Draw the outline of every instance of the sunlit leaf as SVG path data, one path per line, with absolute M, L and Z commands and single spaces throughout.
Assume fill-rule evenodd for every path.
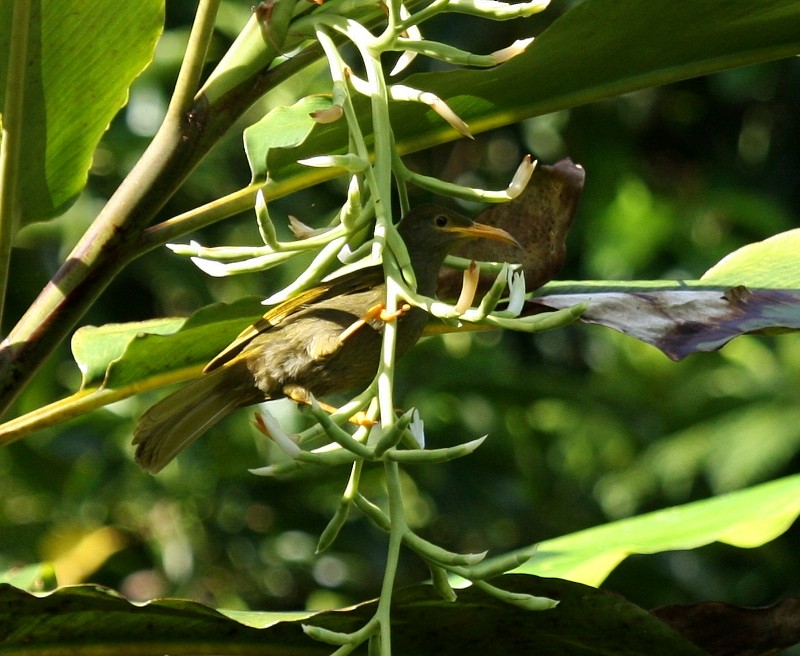
M 186 318 L 163 318 L 138 322 L 119 324 L 106 324 L 100 327 L 92 326 L 85 326 L 76 331 L 71 342 L 73 356 L 82 374 L 82 388 L 101 384 L 105 377 L 109 364 L 121 357 L 130 342 L 141 335 L 148 334 L 168 335 L 176 332 L 185 322 Z
M 253 180 L 265 180 L 268 172 L 268 156 L 273 148 L 290 148 L 302 144 L 309 136 L 317 123 L 313 114 L 332 108 L 332 102 L 330 96 L 315 95 L 303 98 L 291 106 L 275 108 L 259 121 L 244 131 L 244 142 Z
M 246 298 L 231 304 L 214 304 L 200 309 L 188 318 L 174 318 L 122 324 L 111 324 L 99 327 L 87 326 L 77 331 L 73 339 L 73 353 L 84 375 L 84 386 L 102 383 L 105 388 L 119 388 L 189 367 L 202 366 L 228 345 L 239 332 L 262 314 L 260 299 Z
M 55 588 L 57 584 L 54 569 L 52 563 L 37 563 L 15 568 L 0 573 L 0 584 L 6 584 L 22 590 L 33 591 L 49 590 Z
M 751 288 L 786 289 L 800 290 L 800 229 L 795 229 L 772 236 L 765 240 L 747 245 L 735 251 L 724 258 L 701 277 L 701 281 L 708 284 L 731 285 L 744 285 Z
M 21 126 L 4 125 L 5 130 L 18 129 L 22 131 L 24 146 L 19 174 L 23 221 L 28 222 L 46 219 L 63 212 L 76 198 L 85 185 L 95 148 L 112 118 L 127 101 L 129 86 L 152 59 L 155 45 L 163 26 L 164 0 L 142 0 L 138 2 L 120 2 L 116 0 L 96 0 L 90 3 L 32 3 L 28 49 L 28 65 L 24 72 L 24 118 Z M 5 100 L 9 47 L 12 37 L 10 20 L 1 20 L 0 25 L 0 108 Z M 4 3 L 4 9 L 10 9 L 14 3 Z
M 789 528 L 800 512 L 800 474 L 736 492 L 603 525 L 540 543 L 538 554 L 514 571 L 563 578 L 598 586 L 620 562 L 631 554 L 651 554 L 669 550 L 692 549 L 717 541 L 745 548 L 757 547 L 776 538 Z

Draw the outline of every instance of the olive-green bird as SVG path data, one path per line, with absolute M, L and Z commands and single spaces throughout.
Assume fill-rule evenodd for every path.
M 270 309 L 259 321 L 245 330 L 206 366 L 201 377 L 155 404 L 140 419 L 135 431 L 136 460 L 143 469 L 156 474 L 181 451 L 234 409 L 285 396 L 303 401 L 366 386 L 376 374 L 380 357 L 384 321 L 375 310 L 385 304 L 386 290 L 382 267 L 376 266 L 350 273 L 322 284 Z M 470 219 L 436 205 L 425 205 L 412 210 L 398 223 L 398 230 L 406 245 L 416 277 L 418 293 L 431 296 L 435 293 L 438 272 L 451 248 L 470 239 L 489 239 L 518 244 L 507 231 L 474 222 Z M 414 345 L 421 335 L 427 320 L 427 313 L 417 307 L 399 315 L 396 354 L 399 358 Z

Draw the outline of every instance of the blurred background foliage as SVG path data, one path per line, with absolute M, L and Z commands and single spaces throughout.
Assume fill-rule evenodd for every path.
M 742 487 L 797 471 L 800 442 L 800 335 L 739 338 L 718 353 L 694 355 L 676 364 L 651 347 L 599 327 L 577 326 L 554 333 L 455 335 L 425 341 L 400 363 L 398 402 L 422 411 L 429 445 L 442 446 L 488 433 L 489 439 L 474 456 L 444 465 L 407 469 L 406 487 L 412 518 L 421 534 L 453 550 L 499 552 L 616 519 Z M 230 608 L 285 609 L 330 607 L 377 595 L 386 539 L 360 517 L 349 523 L 331 551 L 315 557 L 316 538 L 334 510 L 348 471 L 308 471 L 287 480 L 259 479 L 245 471 L 277 457 L 249 424 L 251 412 L 239 411 L 155 478 L 134 466 L 130 438 L 135 420 L 158 396 L 129 399 L 0 450 L 0 570 L 39 561 L 53 561 L 61 584 L 90 581 L 112 586 L 135 600 L 175 594 Z M 585 167 L 588 177 L 560 279 L 695 278 L 733 249 L 798 225 L 800 162 L 800 61 L 793 59 L 732 71 L 537 118 L 410 157 L 409 162 L 421 172 L 490 187 L 504 187 L 525 151 L 547 164 L 568 156 Z M 112 124 L 97 153 L 88 189 L 64 218 L 26 228 L 15 245 L 8 322 L 23 312 L 135 161 L 161 120 L 187 37 L 195 2 L 168 0 L 166 31 L 155 63 L 134 85 L 129 103 Z M 693 551 L 628 559 L 604 585 L 645 606 L 710 599 L 757 606 L 800 592 L 796 528 L 763 548 L 747 551 L 716 545 Z M 290 269 L 226 279 L 209 279 L 188 262 L 162 249 L 144 256 L 117 278 L 85 320 L 94 324 L 187 314 L 205 304 L 276 291 L 298 272 Z M 164 210 L 163 219 L 238 189 L 250 180 L 239 132 L 232 131 Z M 450 16 L 431 26 L 455 45 L 486 53 L 544 27 L 571 4 L 556 1 L 544 15 L 470 31 L 471 19 Z M 80 377 L 65 345 L 17 402 L 15 415 L 74 392 Z M 294 214 L 307 224 L 322 225 L 341 201 L 343 181 L 335 181 L 274 202 L 272 218 Z M 321 65 L 274 92 L 242 121 L 243 128 L 270 107 L 327 88 Z M 227 220 L 194 236 L 209 245 L 258 243 L 252 214 Z M 251 2 L 223 2 L 212 58 L 219 57 L 249 15 Z M 309 421 L 288 402 L 275 402 L 271 407 L 290 431 Z M 399 575 L 402 584 L 427 578 L 423 565 L 408 557 Z M 363 489 L 374 498 L 382 497 L 367 468 Z

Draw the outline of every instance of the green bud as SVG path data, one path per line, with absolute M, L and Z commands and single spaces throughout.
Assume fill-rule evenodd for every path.
M 549 5 L 549 0 L 533 0 L 514 4 L 502 2 L 495 0 L 450 0 L 447 6 L 449 11 L 474 15 L 495 20 L 506 20 L 531 16 L 544 10 Z
M 328 549 L 333 543 L 347 520 L 351 504 L 343 499 L 341 499 L 339 504 L 335 513 L 320 536 L 316 550 L 317 554 L 321 553 Z
M 477 581 L 473 584 L 478 588 L 490 595 L 504 602 L 527 610 L 536 611 L 549 610 L 558 605 L 558 601 L 544 597 L 539 597 L 523 593 L 515 593 L 498 588 L 483 581 Z
M 256 195 L 255 210 L 258 229 L 264 243 L 275 250 L 280 250 L 274 225 L 269 215 L 266 199 L 262 189 L 259 189 Z
M 340 168 L 350 172 L 357 173 L 364 172 L 369 166 L 369 162 L 354 154 L 349 153 L 342 155 L 321 155 L 299 160 L 298 163 L 306 166 L 318 168 Z
M 305 624 L 301 624 L 302 629 L 306 635 L 315 640 L 333 645 L 345 645 L 351 642 L 353 638 L 351 634 L 333 631 L 317 626 Z
M 455 553 L 444 549 L 424 539 L 409 530 L 404 536 L 404 540 L 408 546 L 418 553 L 422 557 L 428 560 L 446 567 L 463 566 L 470 566 L 475 565 L 483 560 L 486 556 L 487 552 L 464 554 Z
M 486 436 L 448 448 L 424 450 L 423 449 L 405 450 L 391 449 L 385 454 L 385 458 L 391 460 L 404 464 L 418 464 L 422 463 L 431 464 L 444 462 L 469 455 L 475 451 L 483 442 L 486 438 Z
M 385 513 L 376 505 L 371 502 L 362 495 L 358 493 L 354 498 L 354 502 L 357 508 L 378 527 L 385 532 L 389 532 L 391 528 L 391 524 Z
M 512 319 L 499 317 L 495 315 L 490 315 L 485 318 L 485 323 L 500 328 L 524 332 L 533 333 L 564 327 L 574 322 L 585 312 L 588 306 L 585 302 L 561 310 Z
M 488 292 L 484 296 L 478 308 L 478 312 L 484 317 L 493 311 L 497 305 L 507 285 L 507 272 L 509 268 L 509 264 L 504 264 L 502 269 L 496 278 Z
M 445 601 L 453 602 L 457 600 L 457 596 L 448 579 L 448 576 L 445 570 L 441 567 L 435 564 L 430 564 L 430 568 L 433 586 Z
M 352 175 L 350 181 L 346 201 L 342 207 L 339 217 L 341 223 L 348 232 L 355 230 L 359 225 L 359 219 L 362 212 L 361 197 L 361 189 L 358 175 Z
M 477 55 L 446 44 L 434 41 L 398 38 L 393 49 L 421 54 L 430 58 L 462 66 L 487 67 L 495 66 L 498 61 L 491 55 Z
M 390 427 L 384 432 L 373 448 L 373 454 L 375 458 L 380 458 L 389 449 L 397 445 L 403 436 L 404 431 L 407 429 L 411 421 L 413 409 L 405 413 Z
M 462 574 L 471 581 L 491 578 L 505 573 L 519 566 L 534 557 L 538 549 L 538 545 L 533 545 L 528 547 L 516 550 L 510 553 L 490 559 L 470 568 L 467 572 Z

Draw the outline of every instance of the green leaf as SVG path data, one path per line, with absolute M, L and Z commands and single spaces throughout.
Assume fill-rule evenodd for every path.
M 775 400 L 735 404 L 724 410 L 712 413 L 673 433 L 662 436 L 647 446 L 634 463 L 617 471 L 607 473 L 595 491 L 601 503 L 617 499 L 632 510 L 661 493 L 674 498 L 687 493 L 695 480 L 704 479 L 712 493 L 721 494 L 764 481 L 791 466 L 792 459 L 800 447 L 800 407 L 782 400 L 777 394 Z
M 443 99 L 476 133 L 536 116 L 642 89 L 721 71 L 730 68 L 792 56 L 800 52 L 800 5 L 779 0 L 698 0 L 682 3 L 665 0 L 587 0 L 557 19 L 524 53 L 495 68 L 484 70 L 460 70 L 412 75 L 402 83 L 433 93 Z M 284 183 L 281 189 L 287 191 L 333 175 L 330 171 L 308 171 L 296 164 L 297 160 L 320 152 L 333 153 L 342 150 L 347 142 L 346 126 L 337 123 L 318 127 L 312 141 L 290 151 L 273 151 L 270 156 L 270 172 Z M 439 115 L 419 103 L 397 103 L 390 105 L 394 135 L 401 152 L 411 152 L 460 137 Z M 368 103 L 364 101 L 356 104 L 366 132 L 370 123 Z
M 83 375 L 82 389 L 76 393 L 4 423 L 0 427 L 0 445 L 9 444 L 35 431 L 64 421 L 141 392 L 188 380 L 199 375 L 204 365 L 228 345 L 242 330 L 260 317 L 264 310 L 259 298 L 249 297 L 230 304 L 214 304 L 199 310 L 187 319 L 173 318 L 98 327 L 87 326 L 77 330 L 72 343 L 74 356 Z
M 81 389 L 100 385 L 105 378 L 109 364 L 122 356 L 130 342 L 140 335 L 149 334 L 167 335 L 176 332 L 186 322 L 186 318 L 163 318 L 145 321 L 119 324 L 106 324 L 100 327 L 86 326 L 77 330 L 73 336 L 71 344 L 74 359 L 82 375 Z
M 702 276 L 701 282 L 708 284 L 733 285 L 744 285 L 750 288 L 800 289 L 800 229 L 795 229 L 772 236 L 765 240 L 747 245 L 729 254 Z
M 693 549 L 717 541 L 744 548 L 754 548 L 772 540 L 787 530 L 800 512 L 800 474 L 717 497 L 622 520 L 542 542 L 536 555 L 513 571 L 567 579 L 598 586 L 618 564 L 631 554 L 651 554 L 670 550 Z
M 315 112 L 329 108 L 333 106 L 330 96 L 314 95 L 303 98 L 289 107 L 279 107 L 272 110 L 259 121 L 244 131 L 244 139 L 245 149 L 251 169 L 253 181 L 267 179 L 267 160 L 270 150 L 276 148 L 291 148 L 302 144 L 308 137 L 317 123 L 311 115 Z
M 72 343 L 74 356 L 84 376 L 83 387 L 102 383 L 103 387 L 113 389 L 138 384 L 148 379 L 165 376 L 188 367 L 201 367 L 222 350 L 246 327 L 263 314 L 264 309 L 258 298 L 250 297 L 228 304 L 218 303 L 200 309 L 188 318 L 171 318 L 121 324 L 111 324 L 100 327 L 88 326 L 77 330 Z
M 68 8 L 61 3 L 32 2 L 27 67 L 16 74 L 24 76 L 24 118 L 21 125 L 4 125 L 4 130 L 21 130 L 24 146 L 19 175 L 23 223 L 45 219 L 62 213 L 74 201 L 85 185 L 95 148 L 111 119 L 126 102 L 130 84 L 152 59 L 156 42 L 163 25 L 164 0 L 142 0 L 138 2 L 120 2 L 116 0 L 96 0 L 90 3 L 70 3 Z M 12 40 L 10 10 L 14 3 L 4 3 L 0 16 L 0 108 L 5 102 L 9 49 Z
M 161 600 L 137 607 L 110 590 L 95 586 L 74 586 L 37 597 L 5 585 L 0 585 L 0 650 L 4 653 L 39 653 L 56 648 L 76 653 L 91 648 L 98 654 L 129 653 L 260 654 L 329 654 L 333 648 L 306 637 L 300 623 L 323 627 L 329 631 L 350 632 L 360 627 L 375 613 L 376 601 L 341 610 L 315 613 L 224 613 L 187 600 Z M 615 595 L 570 582 L 526 576 L 505 576 L 492 582 L 509 591 L 559 599 L 559 605 L 550 611 L 530 612 L 502 602 L 476 589 L 461 590 L 456 602 L 443 601 L 430 586 L 416 586 L 396 592 L 392 606 L 392 653 L 396 656 L 424 654 L 455 655 L 470 653 L 490 656 L 532 652 L 543 656 L 574 656 L 624 654 L 628 656 L 699 655 L 705 653 L 644 610 Z
M 29 565 L 12 569 L 0 574 L 0 584 L 8 584 L 17 588 L 30 591 L 34 591 L 49 590 L 55 588 L 57 584 L 55 572 L 52 563 L 36 563 Z

